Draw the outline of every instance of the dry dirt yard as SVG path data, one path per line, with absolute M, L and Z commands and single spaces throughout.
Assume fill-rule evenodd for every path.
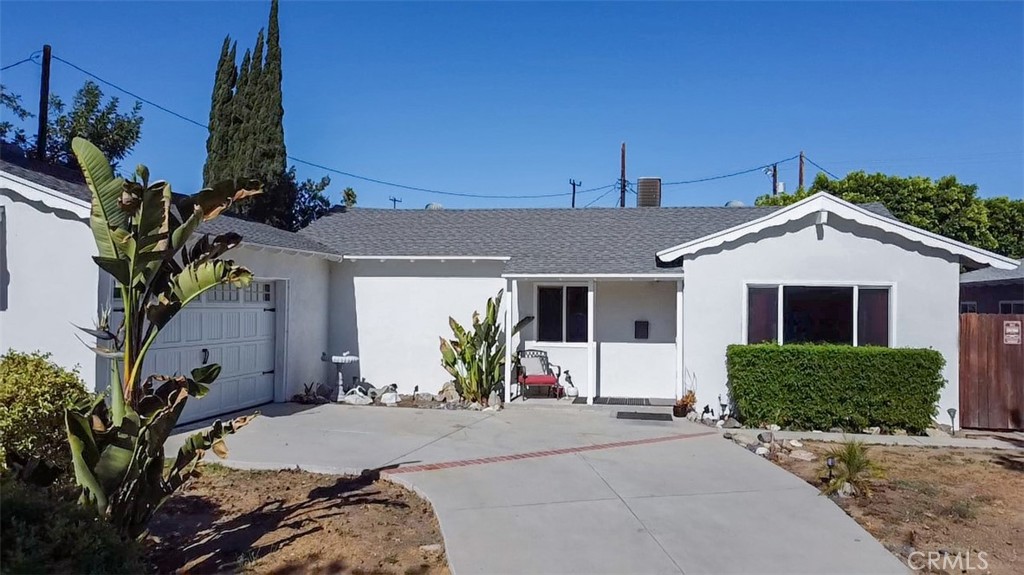
M 891 551 L 905 561 L 914 550 L 925 554 L 932 552 L 973 553 L 971 570 L 943 570 L 938 562 L 919 571 L 923 573 L 967 573 L 1024 574 L 1024 452 L 946 448 L 869 446 L 869 457 L 881 466 L 882 477 L 873 480 L 871 496 L 835 500 L 845 511 Z M 820 456 L 818 461 L 808 462 L 786 459 L 777 463 L 817 487 L 826 473 L 823 462 L 829 444 L 806 443 L 805 448 Z M 979 569 L 978 552 L 986 552 L 987 569 Z M 916 565 L 926 565 L 926 555 L 917 554 Z
M 156 572 L 220 573 L 229 572 L 286 574 L 301 573 L 402 574 L 447 575 L 449 571 L 443 551 L 441 534 L 431 506 L 412 492 L 370 474 L 356 477 L 322 475 L 299 471 L 244 471 L 206 464 L 203 475 L 186 490 L 169 499 L 155 517 L 147 545 L 147 557 Z

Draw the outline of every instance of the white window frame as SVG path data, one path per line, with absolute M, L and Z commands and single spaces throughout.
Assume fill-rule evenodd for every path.
M 585 282 L 568 282 L 566 283 L 541 283 L 535 284 L 533 292 L 533 307 L 535 318 L 536 316 L 534 334 L 536 343 L 545 346 L 584 347 L 588 345 L 589 341 L 573 342 L 566 341 L 567 318 L 567 288 L 574 287 L 588 289 L 589 285 Z M 540 339 L 539 329 L 540 325 L 539 304 L 539 291 L 543 288 L 558 288 L 562 290 L 562 316 L 561 320 L 562 330 L 561 341 L 545 341 Z M 589 324 L 591 312 L 588 309 L 588 333 L 590 333 L 590 328 Z
M 1000 314 L 1004 314 L 1003 310 L 1004 303 L 1005 304 L 1010 306 L 1010 311 L 1004 313 L 1007 314 L 1013 314 L 1012 307 L 1014 305 L 1024 305 L 1024 300 L 1000 300 L 998 309 Z
M 961 301 L 960 304 L 960 313 L 978 313 L 978 305 L 977 301 Z M 974 309 L 965 309 L 965 307 L 970 308 Z
M 740 340 L 744 344 L 748 344 L 748 298 L 749 288 L 777 288 L 777 343 L 784 344 L 783 336 L 784 332 L 784 305 L 783 288 L 788 287 L 830 287 L 853 288 L 852 325 L 852 346 L 859 347 L 858 334 L 859 293 L 860 288 L 887 288 L 889 291 L 888 330 L 889 337 L 888 348 L 897 348 L 897 287 L 895 282 L 823 281 L 817 281 L 813 280 L 803 281 L 788 280 L 784 281 L 742 281 Z

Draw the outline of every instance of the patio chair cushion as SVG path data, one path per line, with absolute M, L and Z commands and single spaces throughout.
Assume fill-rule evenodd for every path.
M 550 386 L 558 386 L 558 378 L 552 375 L 529 375 L 521 379 L 523 384 L 527 385 Z

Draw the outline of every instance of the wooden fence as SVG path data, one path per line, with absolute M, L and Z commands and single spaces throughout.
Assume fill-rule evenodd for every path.
M 990 314 L 960 314 L 960 350 L 959 371 L 960 427 L 999 430 L 1024 430 L 1024 330 L 1024 315 Z

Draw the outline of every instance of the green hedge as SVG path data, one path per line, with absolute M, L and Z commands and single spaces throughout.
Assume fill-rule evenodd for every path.
M 941 374 L 945 361 L 939 352 L 929 349 L 894 349 L 874 346 L 858 347 L 835 345 L 780 345 L 769 343 L 752 345 L 730 345 L 727 350 L 727 365 L 730 396 L 739 419 L 749 425 L 759 426 L 774 423 L 784 427 L 827 430 L 834 427 L 857 432 L 870 426 L 919 432 L 931 426 L 941 389 L 946 384 Z

